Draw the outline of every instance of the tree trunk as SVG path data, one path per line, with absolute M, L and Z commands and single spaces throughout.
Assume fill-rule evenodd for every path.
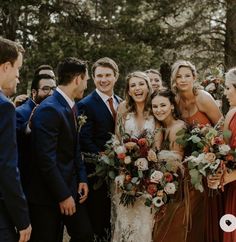
M 230 67 L 236 66 L 236 0 L 226 0 L 227 4 L 226 21 L 226 29 L 225 48 L 225 64 L 227 69 L 232 68 Z

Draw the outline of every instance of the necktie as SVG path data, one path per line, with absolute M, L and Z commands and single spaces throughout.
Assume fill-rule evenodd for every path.
M 114 108 L 113 102 L 113 98 L 111 96 L 108 100 L 108 102 L 110 109 L 112 113 L 112 115 L 115 121 L 116 117 L 116 112 Z
M 78 124 L 77 123 L 77 118 L 78 112 L 76 104 L 74 104 L 74 106 L 72 108 L 73 115 L 75 124 L 76 129 Z

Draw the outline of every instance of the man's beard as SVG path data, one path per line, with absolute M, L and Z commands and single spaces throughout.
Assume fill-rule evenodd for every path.
M 43 100 L 47 98 L 49 95 L 45 96 L 41 97 L 43 96 L 39 96 L 37 95 L 36 94 L 34 102 L 35 100 L 36 104 L 40 104 Z

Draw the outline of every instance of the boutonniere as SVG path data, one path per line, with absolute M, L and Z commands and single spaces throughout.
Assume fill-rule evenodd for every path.
M 78 128 L 78 132 L 80 132 L 82 127 L 87 121 L 87 116 L 83 114 L 82 114 L 78 116 L 77 119 Z

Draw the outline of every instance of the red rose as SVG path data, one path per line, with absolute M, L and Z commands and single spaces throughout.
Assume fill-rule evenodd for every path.
M 152 196 L 154 196 L 157 191 L 157 187 L 156 184 L 150 183 L 152 184 L 149 184 L 147 188 L 147 192 Z
M 117 154 L 118 159 L 124 160 L 126 156 L 125 153 L 121 153 Z
M 138 144 L 141 146 L 143 146 L 147 145 L 147 140 L 144 138 L 142 138 L 138 140 Z
M 215 137 L 214 139 L 214 143 L 218 145 L 219 145 L 224 143 L 223 139 L 220 137 Z
M 167 172 L 164 174 L 165 181 L 166 180 L 168 182 L 172 182 L 173 180 L 173 175 L 171 173 Z

